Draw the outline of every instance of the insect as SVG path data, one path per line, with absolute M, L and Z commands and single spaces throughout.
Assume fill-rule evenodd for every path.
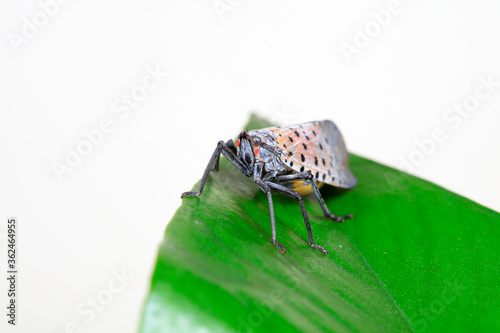
M 349 156 L 342 136 L 336 125 L 329 120 L 311 122 L 285 127 L 271 127 L 255 130 L 246 130 L 239 134 L 235 144 L 231 140 L 218 142 L 217 146 L 205 170 L 198 188 L 197 192 L 184 192 L 180 197 L 193 196 L 200 196 L 211 171 L 218 171 L 220 155 L 224 155 L 227 159 L 247 177 L 252 177 L 257 187 L 267 194 L 272 232 L 272 243 L 280 248 L 282 253 L 286 252 L 284 245 L 276 241 L 276 230 L 272 196 L 273 191 L 283 194 L 299 201 L 309 240 L 309 246 L 321 250 L 323 254 L 327 254 L 327 250 L 322 246 L 314 243 L 313 236 L 307 212 L 304 204 L 303 195 L 314 193 L 326 217 L 338 222 L 343 222 L 348 218 L 353 218 L 352 214 L 338 216 L 331 213 L 325 204 L 319 189 L 324 184 L 345 188 L 351 188 L 356 185 L 357 180 L 348 167 Z

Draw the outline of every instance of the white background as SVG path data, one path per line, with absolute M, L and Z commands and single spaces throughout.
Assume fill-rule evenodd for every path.
M 71 321 L 83 332 L 134 332 L 137 328 L 159 244 L 168 221 L 181 203 L 180 193 L 189 189 L 200 177 L 218 140 L 235 137 L 253 110 L 277 123 L 332 119 L 340 127 L 350 151 L 394 167 L 401 167 L 400 159 L 418 156 L 416 141 L 428 140 L 436 128 L 441 128 L 447 137 L 417 164 L 413 173 L 496 210 L 500 210 L 500 161 L 499 154 L 500 89 L 499 85 L 456 127 L 442 118 L 453 105 L 473 101 L 482 76 L 500 83 L 499 1 L 402 1 L 386 26 L 378 30 L 372 13 L 387 9 L 389 1 L 334 2 L 330 1 L 224 1 L 232 10 L 218 13 L 212 1 L 75 1 L 62 4 L 45 23 L 39 1 L 2 1 L 0 7 L 0 214 L 2 239 L 0 269 L 6 271 L 5 234 L 7 217 L 16 216 L 19 220 L 19 267 L 18 327 L 7 329 L 5 310 L 0 313 L 2 332 L 62 332 Z M 113 132 L 104 135 L 100 143 L 59 181 L 52 163 L 65 163 L 68 147 L 75 149 L 85 138 L 81 131 L 94 129 L 107 117 L 113 122 Z M 138 92 L 149 67 L 169 74 L 127 115 L 114 112 L 123 94 Z M 88 299 L 106 295 L 114 272 L 123 270 L 134 278 L 91 319 L 76 312 Z M 359 29 L 371 28 L 371 36 L 348 61 L 340 45 L 353 44 Z M 19 45 L 26 19 L 32 24 L 35 16 L 39 19 L 37 31 Z M 7 281 L 0 279 L 0 304 L 6 304 Z

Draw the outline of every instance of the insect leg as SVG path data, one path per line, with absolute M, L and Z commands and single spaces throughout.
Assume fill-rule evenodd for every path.
M 353 215 L 349 214 L 341 216 L 337 216 L 330 212 L 325 203 L 314 179 L 312 175 L 309 171 L 305 171 L 305 172 L 288 175 L 284 175 L 278 176 L 275 179 L 279 181 L 289 181 L 294 180 L 305 179 L 310 180 L 316 197 L 324 213 L 325 217 L 329 218 L 337 222 L 344 222 L 344 220 L 348 218 L 353 219 Z
M 234 146 L 234 144 L 232 139 L 231 139 L 226 142 L 226 146 L 232 150 L 234 154 L 235 156 L 237 151 L 235 144 Z M 218 154 L 213 168 L 212 171 L 217 171 L 219 170 L 219 166 L 220 154 Z
M 222 141 L 219 141 L 215 150 L 211 157 L 202 177 L 200 184 L 196 192 L 185 192 L 181 194 L 181 199 L 187 196 L 197 196 L 201 195 L 209 174 L 214 166 L 217 164 L 221 153 L 236 167 L 243 173 L 247 176 L 251 176 L 252 173 L 251 170 L 242 163 L 236 154 L 227 144 Z
M 255 184 L 261 189 L 261 190 L 267 194 L 269 206 L 270 216 L 271 220 L 272 236 L 272 242 L 273 244 L 278 246 L 281 248 L 281 252 L 282 254 L 286 253 L 286 250 L 284 246 L 280 243 L 276 241 L 276 232 L 275 219 L 273 203 L 272 198 L 272 193 L 270 187 L 265 184 L 261 179 L 255 178 L 254 179 Z
M 303 198 L 300 194 L 281 185 L 270 182 L 266 182 L 265 184 L 272 189 L 278 192 L 288 196 L 294 199 L 299 201 L 302 213 L 308 234 L 309 241 L 309 245 L 314 248 L 321 250 L 323 254 L 327 254 L 327 250 L 323 247 L 319 245 L 314 243 L 313 236 L 310 224 L 305 206 Z
M 330 212 L 324 201 L 320 192 L 314 180 L 312 180 L 312 184 L 313 190 L 318 201 L 324 213 L 325 217 L 329 218 L 337 222 L 344 222 L 344 220 L 348 218 L 353 219 L 353 215 L 351 214 L 347 214 L 342 216 L 338 216 Z

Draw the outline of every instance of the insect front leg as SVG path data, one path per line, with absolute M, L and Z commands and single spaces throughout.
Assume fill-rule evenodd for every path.
M 230 147 L 230 146 L 223 141 L 219 141 L 215 150 L 210 159 L 202 177 L 200 184 L 197 191 L 193 192 L 185 192 L 181 194 L 181 199 L 187 196 L 199 196 L 201 195 L 209 174 L 214 166 L 218 166 L 218 162 L 221 153 L 236 167 L 243 173 L 247 176 L 251 176 L 252 174 L 251 170 L 244 164 L 240 160 L 234 151 Z
M 305 171 L 305 172 L 288 175 L 277 176 L 275 180 L 282 181 L 290 181 L 303 179 L 310 180 L 313 188 L 314 193 L 324 213 L 325 217 L 329 218 L 337 222 L 344 222 L 344 220 L 348 218 L 353 219 L 353 214 L 347 214 L 342 216 L 338 216 L 330 212 L 324 201 L 315 181 L 313 176 L 309 171 Z
M 303 217 L 306 227 L 308 234 L 309 241 L 309 245 L 314 248 L 322 250 L 322 254 L 326 255 L 328 253 L 326 249 L 319 245 L 314 243 L 313 236 L 310 224 L 305 206 L 304 201 L 301 195 L 295 191 L 289 189 L 281 185 L 273 183 L 268 181 L 269 182 L 265 182 L 265 185 L 278 192 L 288 196 L 294 199 L 299 201 Z
M 261 179 L 255 178 L 254 177 L 254 182 L 261 190 L 267 194 L 267 195 L 269 206 L 270 215 L 272 231 L 272 242 L 273 244 L 278 246 L 281 248 L 281 252 L 282 254 L 286 253 L 286 250 L 284 246 L 280 243 L 276 241 L 276 232 L 275 219 L 273 203 L 272 199 L 272 195 L 270 187 L 265 184 Z
M 231 139 L 226 142 L 226 146 L 231 150 L 232 150 L 235 156 L 236 156 L 237 150 L 236 146 L 234 144 L 232 139 Z M 218 171 L 219 169 L 220 154 L 218 154 L 213 168 L 212 171 Z

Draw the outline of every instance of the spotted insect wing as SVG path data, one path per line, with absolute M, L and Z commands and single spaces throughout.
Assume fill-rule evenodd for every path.
M 344 188 L 351 188 L 356 185 L 357 180 L 349 169 L 348 164 L 349 155 L 345 144 L 341 134 L 336 125 L 329 120 L 305 123 L 286 127 L 271 127 L 261 130 L 267 130 L 275 133 L 275 137 L 277 144 L 281 151 L 280 158 L 281 162 L 291 169 L 297 172 L 303 172 L 309 170 L 316 180 L 334 186 Z

